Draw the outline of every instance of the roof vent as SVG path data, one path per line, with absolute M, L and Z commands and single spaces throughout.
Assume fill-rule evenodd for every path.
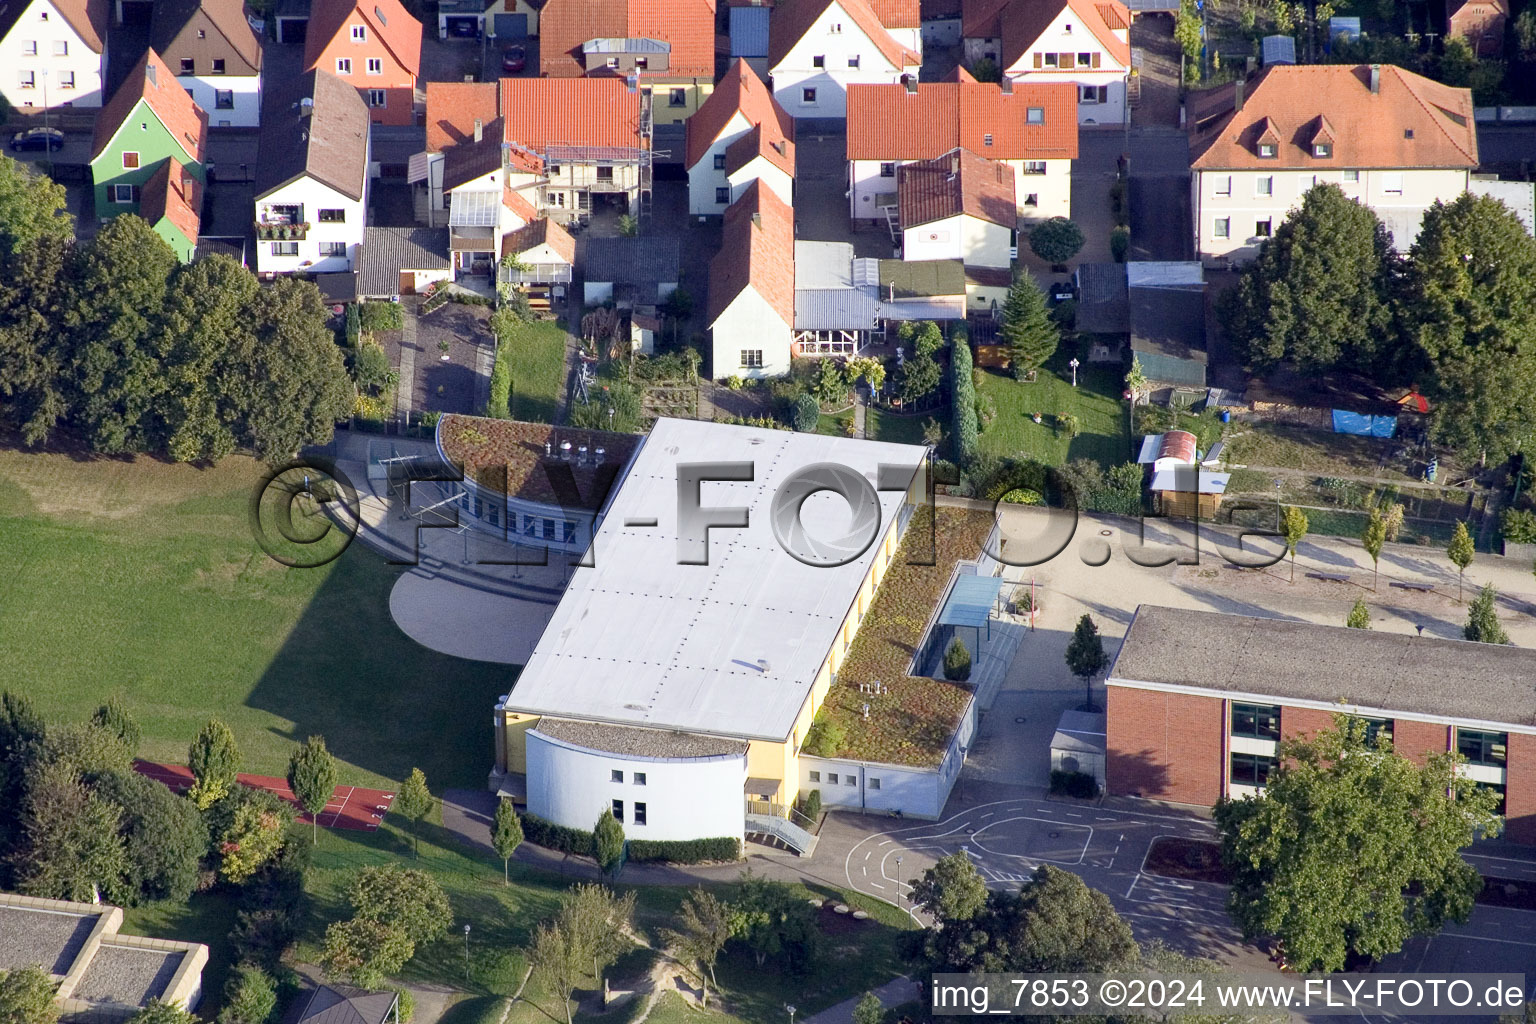
M 594 450 L 594 465 L 602 465 L 604 462 L 606 453 L 604 447 L 596 447 Z
M 759 671 L 765 674 L 769 672 L 770 668 L 769 662 L 765 659 L 758 659 L 757 664 Z
M 157 66 L 153 61 L 149 61 L 146 66 L 146 76 L 149 82 L 153 85 L 157 84 Z
M 1370 73 L 1369 84 L 1371 94 L 1377 94 L 1380 92 L 1381 68 L 1381 64 L 1372 64 L 1370 68 Z
M 761 220 L 761 216 L 759 212 L 755 212 L 750 216 L 754 227 L 761 228 L 762 224 Z
M 387 27 L 387 18 L 379 6 L 375 6 L 373 11 L 381 24 Z
M 572 451 L 572 446 L 571 442 L 567 440 L 560 443 L 560 452 L 562 461 L 570 462 Z
M 1005 76 L 999 83 L 1001 93 L 1005 95 L 1012 95 L 1014 82 Z
M 483 136 L 483 120 L 477 117 L 474 121 L 474 131 L 473 138 L 476 143 L 482 142 Z
M 1239 78 L 1235 81 L 1234 104 L 1234 111 L 1239 113 L 1243 110 L 1245 95 L 1245 79 Z
M 587 461 L 589 450 L 587 445 L 584 444 L 579 446 L 578 450 L 577 465 L 585 465 Z
M 301 116 L 308 116 L 312 115 L 314 108 L 314 100 L 310 97 L 305 97 L 300 99 L 298 104 Z

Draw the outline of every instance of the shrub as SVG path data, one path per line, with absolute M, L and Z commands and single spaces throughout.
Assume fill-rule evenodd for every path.
M 456 290 L 450 293 L 450 300 L 456 303 L 475 306 L 488 306 L 492 304 L 491 298 L 473 293 Z
M 1536 543 L 1536 511 L 1525 509 L 1506 508 L 1501 514 L 1501 526 L 1505 541 L 1511 543 Z
M 957 636 L 952 639 L 945 653 L 943 661 L 943 670 L 945 679 L 952 681 L 967 681 L 971 673 L 972 661 L 971 654 L 961 639 Z
M 1000 82 L 1002 77 L 1001 69 L 996 62 L 984 57 L 972 63 L 969 69 L 971 75 L 980 83 Z
M 1098 785 L 1094 776 L 1078 771 L 1071 772 L 1053 769 L 1051 773 L 1050 790 L 1051 794 L 1064 795 L 1080 799 L 1092 799 L 1098 795 Z
M 802 393 L 794 400 L 792 416 L 792 422 L 795 430 L 803 432 L 812 432 L 816 429 L 819 417 L 819 408 L 816 398 L 808 393 Z
M 273 1015 L 278 1000 L 274 981 L 261 967 L 251 964 L 240 964 L 231 974 L 224 988 L 224 1004 L 217 1018 L 217 1024 L 265 1024 Z
M 593 833 L 589 830 L 575 829 L 553 823 L 534 815 L 524 813 L 521 818 L 526 841 L 558 852 L 586 856 L 594 856 Z
M 1121 225 L 1113 228 L 1110 235 L 1110 247 L 1113 260 L 1121 263 L 1125 262 L 1128 254 L 1130 239 L 1130 232 L 1127 226 Z
M 389 990 L 394 991 L 398 998 L 398 1014 L 399 1024 L 411 1024 L 415 1011 L 414 996 L 410 989 L 400 986 L 390 986 Z
M 513 383 L 510 362 L 510 344 L 499 344 L 490 379 L 486 415 L 493 418 L 510 418 L 510 401 Z
M 358 318 L 361 329 L 370 332 L 389 330 L 400 330 L 403 326 L 403 313 L 398 303 L 383 301 L 371 301 L 360 304 Z
M 606 872 L 616 871 L 625 854 L 625 837 L 622 825 L 617 820 L 611 809 L 604 808 L 594 827 L 593 836 L 594 854 L 602 870 Z
M 1084 244 L 1084 237 L 1080 228 L 1067 218 L 1058 216 L 1049 219 L 1033 228 L 1029 236 L 1030 247 L 1039 258 L 1055 265 L 1066 263 L 1078 253 Z
M 1037 491 L 1026 488 L 1014 488 L 1004 493 L 998 500 L 1004 503 L 1034 506 L 1044 505 L 1043 496 Z
M 801 813 L 814 823 L 819 821 L 822 809 L 822 798 L 818 788 L 813 788 L 801 794 L 799 800 Z
M 836 757 L 846 743 L 846 734 L 840 725 L 825 718 L 818 717 L 808 731 L 802 748 L 815 756 Z
M 732 861 L 740 859 L 740 843 L 735 837 L 721 837 L 679 841 L 629 840 L 628 859 L 637 862 L 667 862 L 681 864 L 691 864 L 709 861 Z
M 976 401 L 972 372 L 972 360 L 968 342 L 955 344 L 951 357 L 951 391 L 953 422 L 953 437 L 956 460 L 962 467 L 968 467 L 974 462 L 978 449 L 978 427 Z
M 744 380 L 741 376 L 733 374 L 725 379 L 725 385 L 729 390 L 736 391 L 742 390 L 745 384 Z
M 361 329 L 361 316 L 359 304 L 354 303 L 347 306 L 344 321 L 344 334 L 347 347 L 356 347 L 360 339 Z

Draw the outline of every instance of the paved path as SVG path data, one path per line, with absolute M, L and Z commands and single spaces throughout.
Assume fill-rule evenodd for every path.
M 418 351 L 416 309 L 414 303 L 402 302 L 400 306 L 403 315 L 400 344 L 401 348 L 398 383 L 396 389 L 396 415 L 402 419 L 409 414 L 414 394 L 415 376 L 415 362 Z
M 917 998 L 919 993 L 916 984 L 907 976 L 899 976 L 872 991 L 888 1009 Z M 861 994 L 804 1019 L 804 1024 L 852 1024 L 854 1008 L 863 997 Z

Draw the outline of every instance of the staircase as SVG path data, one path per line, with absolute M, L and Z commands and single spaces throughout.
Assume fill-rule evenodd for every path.
M 817 837 L 782 817 L 770 814 L 748 812 L 745 816 L 745 833 L 763 835 L 777 840 L 801 856 L 811 856 L 817 842 Z

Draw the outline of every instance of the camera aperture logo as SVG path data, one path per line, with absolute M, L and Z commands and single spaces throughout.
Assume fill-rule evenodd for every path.
M 272 559 L 291 568 L 318 568 L 340 557 L 356 536 L 360 522 L 360 499 L 348 476 L 326 460 L 299 460 L 271 470 L 252 493 L 248 513 L 252 534 L 259 547 Z

